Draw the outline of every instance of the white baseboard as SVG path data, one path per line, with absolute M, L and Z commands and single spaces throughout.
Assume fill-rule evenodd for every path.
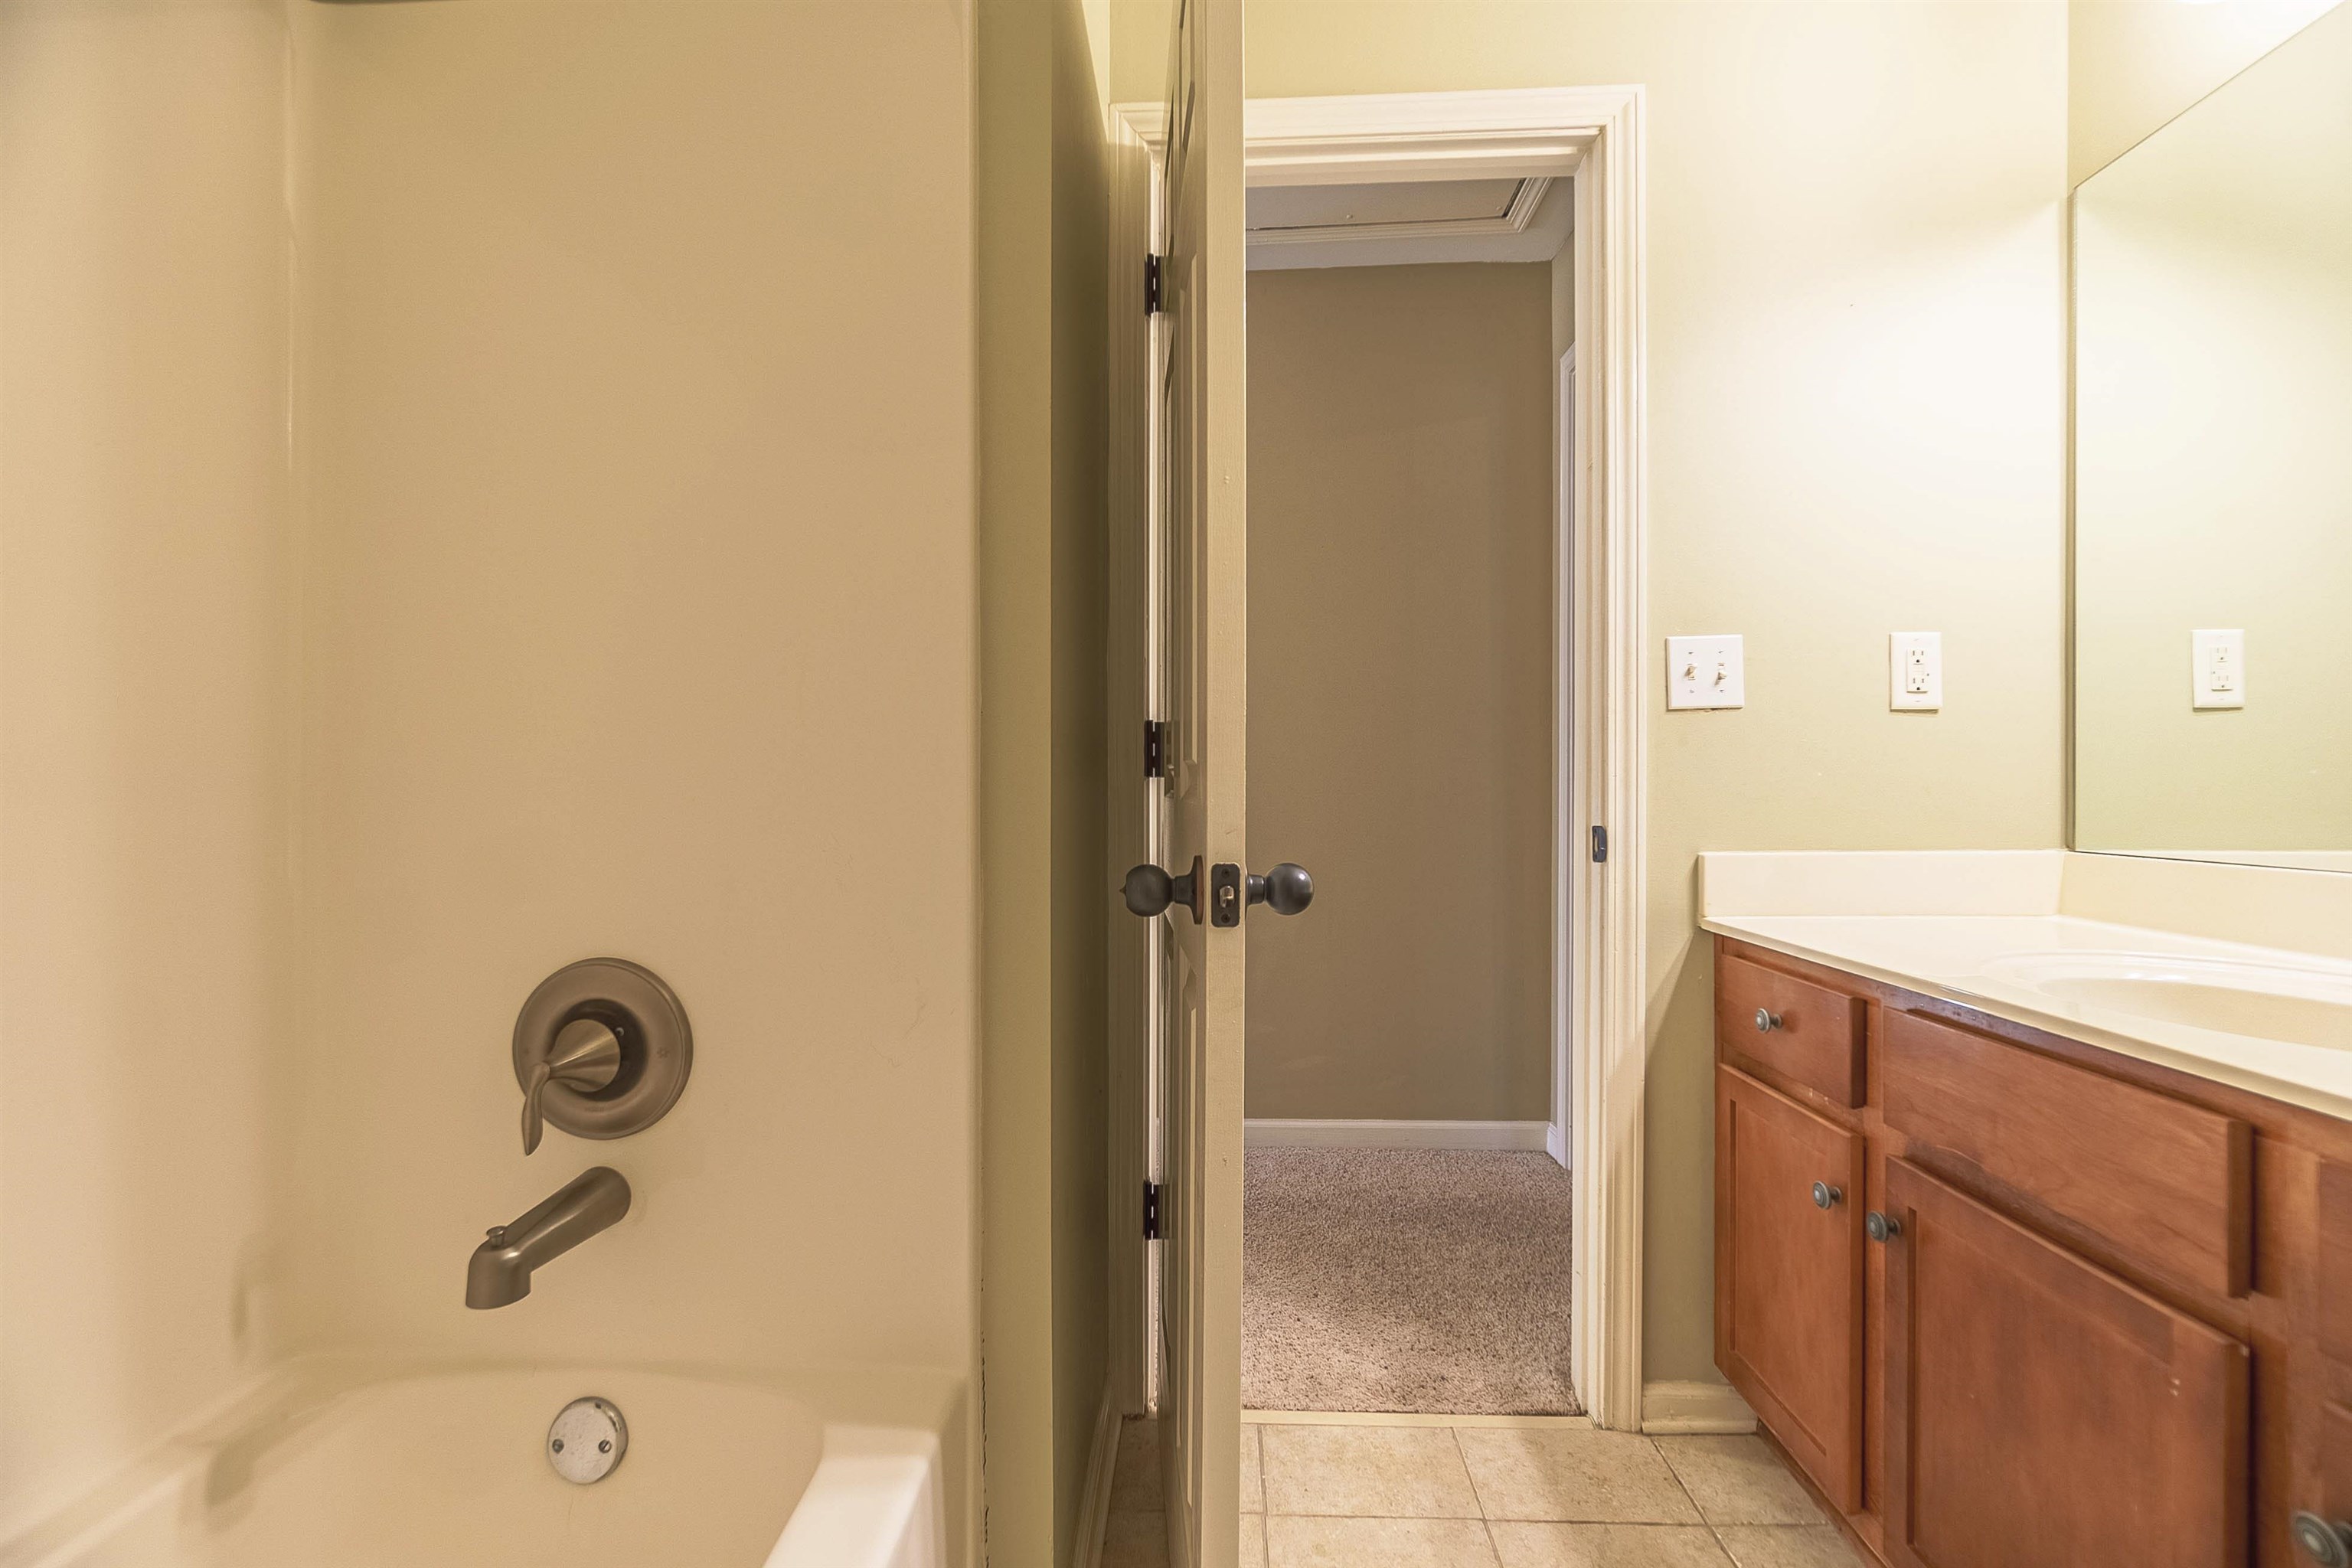
M 1550 1122 L 1545 1126 L 1545 1150 L 1559 1165 L 1565 1169 L 1572 1169 L 1568 1142 L 1568 1130 L 1561 1122 Z
M 1650 1435 L 1742 1434 L 1753 1432 L 1758 1425 L 1753 1412 L 1731 1386 L 1720 1383 L 1665 1381 L 1645 1383 L 1642 1394 L 1642 1430 Z
M 1073 1556 L 1073 1568 L 1099 1568 L 1105 1539 L 1121 1426 L 1120 1415 L 1112 1387 L 1107 1383 L 1101 1396 L 1078 1512 L 1079 1535 Z
M 1409 1120 L 1344 1120 L 1249 1119 L 1244 1125 L 1244 1147 L 1442 1149 L 1543 1152 L 1547 1147 L 1548 1123 L 1541 1121 Z

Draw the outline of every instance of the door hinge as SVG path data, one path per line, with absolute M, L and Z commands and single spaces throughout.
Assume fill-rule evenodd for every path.
M 1593 863 L 1605 863 L 1608 858 L 1609 848 L 1607 829 L 1604 826 L 1595 825 L 1591 827 L 1591 858 Z
M 1161 1236 L 1161 1186 L 1158 1184 L 1146 1181 L 1143 1191 L 1143 1235 L 1146 1239 L 1160 1239 Z
M 1144 284 L 1146 315 L 1160 313 L 1164 310 L 1163 279 L 1163 258 L 1154 253 L 1146 257 Z
M 1164 778 L 1167 773 L 1166 759 L 1167 725 L 1164 721 L 1148 720 L 1144 721 L 1144 777 L 1151 779 Z

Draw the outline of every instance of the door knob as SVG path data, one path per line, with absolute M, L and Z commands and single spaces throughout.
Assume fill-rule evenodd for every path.
M 1811 1192 L 1812 1199 L 1817 1207 L 1827 1210 L 1842 1200 L 1843 1193 L 1841 1187 L 1820 1181 L 1812 1183 Z
M 1265 903 L 1277 914 L 1287 916 L 1301 912 L 1308 907 L 1314 896 L 1313 879 L 1306 868 L 1295 863 L 1283 862 L 1263 875 L 1252 874 L 1247 880 L 1247 898 L 1250 904 Z
M 1127 873 L 1122 889 L 1125 906 L 1132 914 L 1146 918 L 1157 916 L 1173 905 L 1186 910 L 1197 922 L 1202 918 L 1198 892 L 1202 860 L 1196 856 L 1189 871 L 1172 877 L 1158 866 L 1148 864 L 1135 866 Z
M 1881 1211 L 1867 1212 L 1865 1222 L 1865 1230 L 1871 1241 L 1883 1244 L 1902 1234 L 1899 1222 Z
M 2291 1531 L 2298 1546 L 2321 1568 L 2352 1568 L 2352 1523 L 2330 1520 L 2308 1510 L 2294 1513 L 2291 1522 Z

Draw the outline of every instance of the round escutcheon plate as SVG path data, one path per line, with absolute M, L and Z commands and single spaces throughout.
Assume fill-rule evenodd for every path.
M 574 1136 L 605 1141 L 641 1131 L 666 1114 L 683 1092 L 692 1067 L 692 1032 L 681 1003 L 657 974 L 630 961 L 607 957 L 579 961 L 558 971 L 536 987 L 517 1017 L 512 1051 L 517 1083 L 528 1088 L 533 1068 L 547 1058 L 560 1032 L 578 1019 L 592 1019 L 610 1028 L 620 1045 L 620 1063 L 610 1083 L 585 1092 L 559 1081 L 545 1086 L 541 1101 L 545 1121 Z

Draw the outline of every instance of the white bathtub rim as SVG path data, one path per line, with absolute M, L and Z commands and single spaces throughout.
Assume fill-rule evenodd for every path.
M 783 1368 L 682 1363 L 615 1363 L 583 1358 L 473 1358 L 325 1352 L 288 1358 L 271 1363 L 191 1417 L 180 1428 L 81 1491 L 0 1537 L 0 1568 L 70 1568 L 152 1509 L 170 1509 L 193 1488 L 204 1488 L 208 1469 L 227 1445 L 270 1424 L 290 1421 L 369 1385 L 418 1377 L 580 1370 L 588 1373 L 614 1371 L 751 1386 L 801 1399 L 821 1415 L 823 1440 L 819 1468 L 837 1452 L 845 1458 L 899 1457 L 927 1455 L 930 1477 L 928 1497 L 909 1496 L 907 1507 L 927 1506 L 940 1517 L 935 1536 L 945 1538 L 941 1434 L 898 1421 L 935 1420 L 944 1432 L 961 1392 L 961 1379 L 933 1368 L 844 1363 Z M 946 1562 L 943 1545 L 940 1555 L 879 1559 L 886 1568 L 932 1568 Z M 881 1419 L 851 1417 L 851 1407 L 877 1405 Z
M 828 1424 L 819 1464 L 766 1562 L 765 1568 L 945 1568 L 946 1530 L 940 1444 L 935 1434 L 903 1428 Z

